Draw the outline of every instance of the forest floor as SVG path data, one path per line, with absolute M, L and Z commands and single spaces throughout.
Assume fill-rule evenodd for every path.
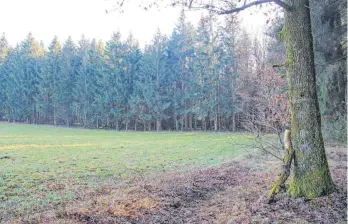
M 279 170 L 280 162 L 273 158 L 253 150 L 242 150 L 240 144 L 249 144 L 250 136 L 241 134 L 232 134 L 235 139 L 231 142 L 231 134 L 199 133 L 133 133 L 62 129 L 18 125 L 0 124 L 0 159 L 0 223 L 9 223 L 232 223 L 347 223 L 347 152 L 344 145 L 327 144 L 326 148 L 333 179 L 337 187 L 337 191 L 328 196 L 310 200 L 299 198 L 290 198 L 284 193 L 278 195 L 273 203 L 267 203 L 266 195 Z M 32 178 L 32 172 L 44 172 L 38 168 L 45 164 L 49 166 L 47 172 L 51 172 L 55 179 L 50 176 Z M 102 170 L 110 166 L 112 161 L 119 161 L 122 156 L 131 171 L 121 171 L 119 162 L 110 170 Z M 95 156 L 102 157 L 102 161 L 92 163 L 94 167 L 82 166 Z M 86 147 L 78 145 L 87 138 L 93 147 Z M 75 151 L 80 151 L 79 160 L 71 160 L 76 156 Z M 118 141 L 123 147 L 110 147 Z M 135 151 L 137 147 L 142 151 L 142 155 L 137 155 Z M 59 139 L 59 144 L 52 139 Z M 42 165 L 40 159 L 46 161 Z M 116 175 L 108 174 L 116 171 Z M 137 137 L 138 141 L 131 141 Z M 105 140 L 99 142 L 100 137 Z M 86 177 L 88 172 L 91 176 Z

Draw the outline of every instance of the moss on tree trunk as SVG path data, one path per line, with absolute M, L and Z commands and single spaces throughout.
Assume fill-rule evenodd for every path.
M 292 161 L 293 160 L 294 152 L 293 147 L 292 149 L 291 143 L 290 130 L 286 129 L 284 133 L 284 137 L 285 155 L 283 159 L 283 162 L 281 171 L 278 175 L 278 177 L 268 194 L 269 202 L 273 201 L 275 195 L 280 192 L 281 189 L 285 189 L 285 183 L 287 180 L 290 174 Z
M 303 196 L 309 198 L 313 198 L 330 193 L 334 188 L 329 169 L 324 147 L 321 129 L 321 124 L 318 100 L 316 86 L 316 75 L 314 63 L 313 42 L 313 38 L 311 30 L 309 4 L 309 0 L 286 0 L 287 4 L 291 6 L 291 10 L 285 12 L 285 24 L 281 36 L 287 47 L 287 58 L 286 65 L 288 69 L 289 96 L 290 100 L 291 126 L 291 134 L 292 144 L 294 151 L 294 176 L 287 192 L 292 196 Z

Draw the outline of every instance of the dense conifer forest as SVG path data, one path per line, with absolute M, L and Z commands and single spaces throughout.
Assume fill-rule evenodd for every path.
M 257 130 L 273 132 L 288 122 L 289 113 L 285 69 L 275 66 L 285 61 L 285 48 L 279 40 L 279 33 L 282 27 L 282 19 L 275 19 L 270 22 L 262 42 L 245 31 L 236 17 L 227 16 L 224 22 L 219 22 L 211 16 L 203 16 L 198 24 L 191 24 L 186 18 L 183 10 L 171 35 L 167 37 L 158 30 L 151 43 L 141 49 L 135 37 L 121 38 L 121 33 L 115 32 L 107 42 L 82 37 L 76 44 L 70 37 L 63 44 L 56 36 L 47 47 L 30 33 L 21 43 L 14 47 L 8 45 L 5 33 L 0 39 L 0 118 L 9 122 L 24 122 L 34 124 L 45 124 L 123 130 L 210 130 L 218 131 Z M 324 34 L 320 34 L 323 29 L 315 29 L 319 37 L 317 43 L 318 79 L 319 95 L 325 127 L 341 132 L 346 128 L 341 121 L 345 119 L 345 103 L 346 77 L 344 60 L 336 60 L 345 56 L 346 52 L 339 50 L 334 55 L 328 56 L 325 41 L 335 36 L 330 43 L 334 46 L 339 45 L 344 33 L 336 31 L 337 27 L 343 20 L 339 18 L 332 18 L 336 25 L 329 25 L 318 19 L 312 22 L 319 28 L 325 27 Z M 333 74 L 328 77 L 328 67 L 323 65 L 334 60 L 329 64 Z M 345 138 L 339 135 L 334 138 Z

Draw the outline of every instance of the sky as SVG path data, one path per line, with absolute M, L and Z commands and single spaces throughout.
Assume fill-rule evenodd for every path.
M 72 37 L 74 41 L 78 41 L 83 34 L 90 39 L 94 38 L 106 41 L 110 38 L 113 32 L 120 31 L 124 40 L 131 33 L 139 42 L 141 46 L 150 43 L 153 36 L 158 28 L 165 34 L 169 36 L 175 26 L 180 12 L 180 8 L 168 7 L 170 8 L 153 9 L 150 11 L 145 11 L 139 7 L 139 0 L 129 0 L 129 2 L 124 8 L 124 13 L 120 13 L 116 10 L 106 14 L 106 10 L 112 9 L 116 0 L 0 0 L 0 33 L 4 32 L 9 42 L 13 46 L 25 39 L 30 31 L 37 40 L 42 40 L 47 47 L 56 34 L 62 43 L 68 36 Z M 250 15 L 250 11 L 241 13 L 243 19 L 243 23 L 250 32 L 261 32 L 266 22 L 266 18 L 260 13 L 256 13 L 255 8 L 253 15 Z M 187 12 L 187 16 L 193 24 L 197 23 L 202 13 L 200 10 L 195 12 Z

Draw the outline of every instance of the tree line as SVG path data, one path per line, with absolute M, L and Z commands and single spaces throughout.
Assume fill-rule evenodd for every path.
M 227 16 L 223 22 L 218 22 L 211 16 L 203 16 L 197 25 L 190 24 L 182 12 L 170 37 L 166 37 L 158 29 L 151 43 L 141 49 L 135 38 L 130 34 L 126 40 L 121 39 L 120 33 L 114 33 L 109 41 L 103 42 L 82 37 L 76 44 L 70 37 L 62 44 L 56 36 L 47 48 L 30 34 L 14 48 L 9 45 L 4 34 L 0 40 L 0 119 L 12 122 L 19 122 L 124 130 L 213 130 L 217 131 L 256 130 L 274 132 L 289 121 L 289 110 L 285 72 L 284 68 L 273 68 L 271 66 L 285 61 L 285 48 L 278 35 L 283 25 L 280 19 L 272 20 L 263 42 L 247 34 L 240 26 L 237 17 Z M 319 99 L 325 126 L 331 134 L 336 129 L 340 136 L 344 127 L 336 127 L 344 123 L 338 118 L 346 109 L 337 110 L 337 106 L 345 105 L 344 93 L 346 88 L 346 73 L 341 71 L 327 76 L 327 71 L 321 72 L 325 62 L 322 55 L 330 52 L 325 43 L 338 33 L 334 26 L 320 23 L 320 18 L 315 18 L 312 23 L 316 25 L 313 32 L 319 33 L 316 55 L 318 75 Z M 330 69 L 335 66 L 330 57 Z M 329 42 L 336 46 L 340 38 L 335 42 Z M 335 10 L 328 17 L 333 18 Z M 341 53 L 335 58 L 342 58 Z M 341 91 L 336 95 L 337 89 Z
M 110 128 L 122 130 L 236 130 L 240 126 L 242 114 L 239 106 L 241 99 L 237 92 L 241 90 L 241 74 L 255 73 L 255 61 L 251 60 L 252 52 L 244 51 L 241 46 L 247 47 L 252 45 L 256 47 L 259 43 L 253 43 L 245 32 L 241 32 L 236 19 L 230 17 L 223 23 L 214 22 L 209 16 L 202 18 L 196 28 L 186 20 L 184 12 L 182 12 L 175 28 L 169 38 L 157 31 L 151 43 L 142 50 L 131 34 L 125 41 L 121 40 L 120 33 L 114 33 L 109 41 L 105 43 L 94 39 L 90 41 L 83 36 L 76 45 L 70 37 L 62 45 L 56 36 L 49 45 L 48 50 L 30 34 L 17 47 L 10 47 L 4 34 L 0 41 L 0 98 L 0 117 L 11 122 L 25 122 L 35 124 L 47 124 L 84 127 L 89 128 Z M 245 103 L 247 110 L 252 111 L 253 103 Z M 244 86 L 245 90 L 251 86 Z

